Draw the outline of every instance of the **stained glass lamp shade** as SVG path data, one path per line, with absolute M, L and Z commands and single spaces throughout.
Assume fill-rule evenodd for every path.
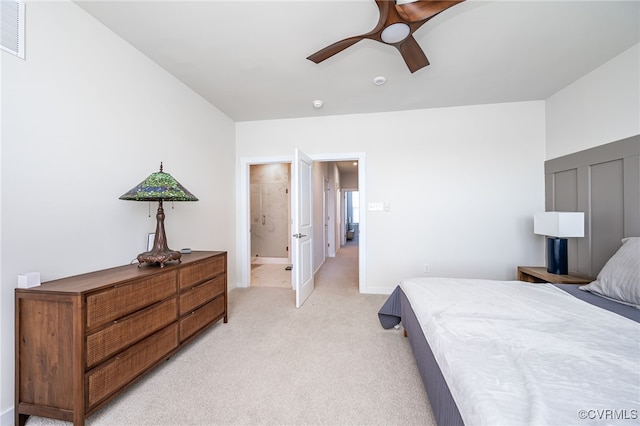
M 173 251 L 168 248 L 166 236 L 164 228 L 164 218 L 163 201 L 198 201 L 198 199 L 172 177 L 170 174 L 163 172 L 163 165 L 161 163 L 159 172 L 153 173 L 142 182 L 119 198 L 123 200 L 144 201 L 158 201 L 159 204 L 156 216 L 157 222 L 153 247 L 151 251 L 141 253 L 137 257 L 140 266 L 145 263 L 163 266 L 166 262 L 174 260 L 180 261 L 181 255 L 180 251 Z

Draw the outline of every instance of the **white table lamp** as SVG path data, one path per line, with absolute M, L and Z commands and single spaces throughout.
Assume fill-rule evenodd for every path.
M 584 212 L 557 212 L 543 212 L 534 214 L 534 233 L 547 236 L 547 272 L 555 274 L 564 275 L 568 274 L 567 238 L 584 236 Z

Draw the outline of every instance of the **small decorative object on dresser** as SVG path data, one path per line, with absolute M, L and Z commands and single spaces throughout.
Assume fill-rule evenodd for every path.
M 518 266 L 517 271 L 517 280 L 533 283 L 571 284 L 578 284 L 582 285 L 587 284 L 594 280 L 590 278 L 571 275 L 560 275 L 548 272 L 546 267 L 538 267 Z
M 179 350 L 207 327 L 222 319 L 227 323 L 227 252 L 194 251 L 180 264 L 167 265 L 163 268 L 139 268 L 133 264 L 47 282 L 38 287 L 15 290 L 15 375 L 15 426 L 23 426 L 30 414 L 73 422 L 75 426 L 83 425 L 86 417 L 107 403 L 144 374 Z

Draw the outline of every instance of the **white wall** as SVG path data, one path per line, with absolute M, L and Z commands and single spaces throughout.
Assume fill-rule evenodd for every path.
M 552 96 L 546 102 L 546 158 L 550 159 L 640 134 L 640 43 L 632 47 Z
M 345 172 L 341 174 L 341 180 L 342 188 L 346 190 L 358 190 L 358 175 L 357 170 L 353 170 L 355 171 Z
M 366 261 L 367 292 L 382 293 L 391 291 L 400 279 L 410 275 L 423 275 L 423 263 L 429 263 L 432 276 L 455 276 L 504 279 L 515 279 L 517 265 L 544 263 L 542 240 L 532 234 L 532 214 L 544 208 L 544 101 L 502 104 L 361 115 L 348 115 L 302 119 L 244 122 L 237 124 L 237 158 L 261 156 L 290 156 L 296 146 L 311 156 L 325 153 L 366 152 L 366 201 L 371 202 L 390 202 L 390 212 L 361 212 L 367 215 Z
M 165 169 L 199 198 L 200 202 L 165 204 L 167 238 L 171 248 L 190 247 L 194 249 L 231 250 L 229 265 L 234 265 L 234 184 L 235 123 L 69 1 L 58 2 L 29 2 L 27 14 L 27 51 L 26 62 L 2 52 L 2 193 L 0 315 L 0 423 L 5 426 L 13 422 L 14 361 L 13 356 L 13 295 L 19 272 L 39 271 L 44 281 L 128 263 L 145 249 L 146 233 L 155 231 L 155 205 L 119 200 L 119 196 L 140 182 L 164 162 Z M 230 283 L 236 282 L 231 268 Z

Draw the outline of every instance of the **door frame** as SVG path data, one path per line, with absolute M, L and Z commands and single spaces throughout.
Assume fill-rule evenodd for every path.
M 246 288 L 250 286 L 251 267 L 250 240 L 250 173 L 250 165 L 278 163 L 292 163 L 294 159 L 293 152 L 291 155 L 260 157 L 241 157 L 239 167 L 239 196 L 237 201 L 238 211 L 237 241 L 238 245 L 238 255 L 236 259 L 236 264 L 238 280 L 237 287 Z M 349 153 L 307 154 L 315 162 L 350 161 L 358 161 L 358 185 L 360 206 L 365 206 L 365 168 L 366 154 L 362 152 L 353 152 Z M 359 271 L 359 293 L 369 293 L 366 283 L 366 228 L 367 210 L 361 207 L 360 222 L 359 228 L 360 232 L 358 241 L 359 245 L 358 267 Z

